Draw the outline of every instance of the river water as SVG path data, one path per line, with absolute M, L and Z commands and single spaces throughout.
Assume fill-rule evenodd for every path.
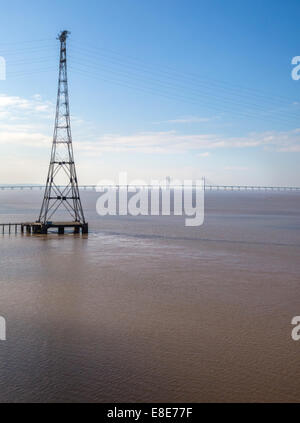
M 7 341 L 0 341 L 0 402 L 157 402 L 300 401 L 300 342 L 291 340 L 292 318 L 300 314 L 300 193 L 206 193 L 205 225 L 198 228 L 186 228 L 182 217 L 99 217 L 95 210 L 97 193 L 81 192 L 90 228 L 89 236 L 58 235 L 38 236 L 0 234 L 0 313 L 7 322 Z M 38 191 L 1 191 L 0 196 L 0 222 L 18 222 L 36 219 L 43 194 Z

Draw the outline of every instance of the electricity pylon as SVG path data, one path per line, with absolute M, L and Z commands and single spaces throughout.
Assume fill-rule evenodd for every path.
M 67 60 L 66 43 L 69 31 L 62 31 L 57 38 L 60 42 L 60 58 L 59 71 L 58 90 L 55 123 L 50 163 L 44 196 L 38 222 L 42 224 L 44 228 L 51 227 L 51 221 L 56 213 L 62 209 L 68 212 L 72 219 L 68 224 L 73 222 L 82 227 L 82 232 L 87 232 L 87 226 L 84 215 L 80 197 L 74 159 L 71 130 L 67 72 Z M 78 226 L 74 226 L 75 230 L 79 230 Z

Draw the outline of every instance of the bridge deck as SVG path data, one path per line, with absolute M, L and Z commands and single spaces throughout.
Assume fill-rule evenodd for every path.
M 300 192 L 300 186 L 266 186 L 244 185 L 211 185 L 205 184 L 205 191 L 218 191 L 222 190 L 227 191 L 287 191 Z M 0 190 L 44 190 L 46 186 L 40 185 L 26 185 L 22 186 L 14 185 L 0 185 Z M 108 188 L 107 186 L 87 185 L 79 186 L 79 189 L 97 191 L 98 188 Z M 117 189 L 129 188 L 131 185 L 116 185 Z M 158 188 L 158 186 L 150 185 L 145 185 L 143 186 L 149 189 L 154 187 Z M 171 183 L 171 188 L 179 188 L 183 185 L 172 185 Z M 142 186 L 134 185 L 134 187 L 140 187 Z M 58 186 L 60 188 L 64 187 Z

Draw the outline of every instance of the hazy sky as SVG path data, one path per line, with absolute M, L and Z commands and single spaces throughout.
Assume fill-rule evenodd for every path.
M 169 175 L 178 178 L 197 178 L 205 176 L 209 182 L 223 184 L 300 185 L 300 82 L 291 79 L 292 57 L 300 55 L 299 27 L 300 4 L 298 0 L 279 1 L 189 0 L 59 0 L 11 1 L 1 3 L 0 30 L 0 54 L 6 61 L 7 69 L 6 81 L 0 81 L 0 148 L 1 154 L 0 183 L 45 183 L 50 153 L 56 98 L 59 42 L 55 39 L 59 30 L 68 29 L 72 33 L 69 40 L 69 82 L 75 154 L 80 182 L 94 184 L 104 178 L 112 178 L 120 171 L 127 171 L 130 178 L 154 179 Z

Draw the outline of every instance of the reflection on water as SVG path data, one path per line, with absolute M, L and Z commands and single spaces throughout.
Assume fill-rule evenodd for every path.
M 299 401 L 300 344 L 291 340 L 291 318 L 299 313 L 300 196 L 296 194 L 212 193 L 207 195 L 205 226 L 198 228 L 184 228 L 184 218 L 165 217 L 117 218 L 99 218 L 95 212 L 96 193 L 82 193 L 91 230 L 88 237 L 68 235 L 61 237 L 56 235 L 31 237 L 0 234 L 0 314 L 7 319 L 7 342 L 0 342 L 0 401 L 171 401 Z M 38 212 L 42 193 L 0 192 L 0 222 L 34 219 Z

